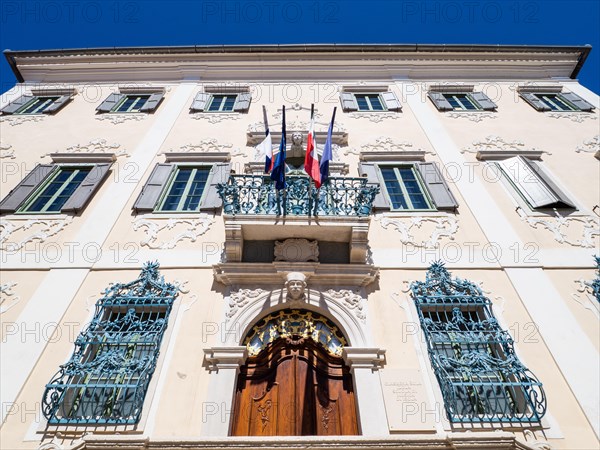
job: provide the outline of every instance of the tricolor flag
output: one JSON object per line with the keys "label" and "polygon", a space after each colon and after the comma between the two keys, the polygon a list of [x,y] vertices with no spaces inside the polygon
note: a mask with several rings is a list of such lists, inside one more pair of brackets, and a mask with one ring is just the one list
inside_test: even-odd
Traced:
{"label": "tricolor flag", "polygon": [[320,164],[320,168],[321,184],[325,183],[329,177],[329,162],[333,159],[332,152],[332,135],[335,116],[337,107],[334,107],[332,118],[330,123],[326,140],[323,151],[322,158]]}
{"label": "tricolor flag", "polygon": [[304,169],[311,179],[312,178],[317,188],[321,187],[321,176],[314,132],[314,103],[311,107],[311,117],[309,130],[307,140],[307,147],[305,156]]}
{"label": "tricolor flag", "polygon": [[256,147],[258,151],[264,153],[265,157],[265,166],[264,173],[268,173],[272,171],[274,161],[272,151],[272,140],[269,129],[266,110],[266,108],[263,104],[263,111],[265,131],[265,139]]}
{"label": "tricolor flag", "polygon": [[281,141],[279,151],[275,157],[275,160],[272,168],[271,175],[271,179],[275,181],[275,186],[278,191],[286,187],[285,178],[285,174],[286,166],[285,162],[286,158],[286,137],[285,114],[285,105],[282,108],[282,130]]}

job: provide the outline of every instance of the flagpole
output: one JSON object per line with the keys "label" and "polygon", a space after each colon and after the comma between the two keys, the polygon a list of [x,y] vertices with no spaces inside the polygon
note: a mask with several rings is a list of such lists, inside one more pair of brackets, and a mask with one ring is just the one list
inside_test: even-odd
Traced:
{"label": "flagpole", "polygon": [[265,131],[265,136],[269,135],[268,134],[268,130],[269,130],[267,113],[265,104],[264,106],[263,104],[263,116]]}
{"label": "flagpole", "polygon": [[[309,176],[308,191],[308,214],[309,218],[311,216],[312,206],[312,182],[310,177]],[[311,124],[314,116],[314,103],[311,103],[311,109],[310,122]],[[315,152],[316,150],[316,145],[315,147]],[[313,132],[314,134],[314,129]],[[308,147],[307,150],[308,152]],[[305,160],[306,162],[306,157]]]}

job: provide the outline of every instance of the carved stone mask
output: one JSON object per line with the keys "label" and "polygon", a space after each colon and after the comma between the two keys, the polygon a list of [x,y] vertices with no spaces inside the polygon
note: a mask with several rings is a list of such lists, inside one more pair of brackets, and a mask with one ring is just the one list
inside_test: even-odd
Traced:
{"label": "carved stone mask", "polygon": [[288,294],[287,295],[288,299],[293,300],[300,300],[304,297],[307,284],[305,275],[299,272],[292,272],[287,275],[285,285],[287,289]]}

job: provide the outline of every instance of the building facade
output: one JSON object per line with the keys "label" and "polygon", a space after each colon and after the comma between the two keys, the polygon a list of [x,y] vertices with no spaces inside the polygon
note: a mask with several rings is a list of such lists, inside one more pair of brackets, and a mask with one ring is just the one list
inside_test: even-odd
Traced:
{"label": "building facade", "polygon": [[[590,449],[598,447],[600,278],[597,255],[600,242],[599,97],[576,81],[590,47],[379,45],[208,46],[4,52],[19,82],[0,99],[2,290],[1,439],[3,448],[49,449],[150,448],[351,448]],[[329,178],[318,190],[303,170],[313,104],[316,146],[320,160],[330,149]],[[286,188],[279,191],[264,170],[267,129],[274,157],[286,153]]]}

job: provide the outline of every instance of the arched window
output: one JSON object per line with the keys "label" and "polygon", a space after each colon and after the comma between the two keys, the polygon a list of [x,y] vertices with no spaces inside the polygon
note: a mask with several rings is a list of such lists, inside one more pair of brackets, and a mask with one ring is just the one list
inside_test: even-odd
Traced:
{"label": "arched window", "polygon": [[440,262],[432,264],[424,282],[414,282],[411,288],[427,343],[430,359],[442,392],[448,418],[452,423],[535,423],[540,421],[546,410],[546,401],[542,385],[533,374],[524,366],[515,353],[512,339],[508,332],[502,329],[493,314],[491,302],[477,285],[467,280],[452,277]]}
{"label": "arched window", "polygon": [[352,377],[341,356],[346,340],[336,325],[324,317],[312,311],[287,309],[273,313],[262,319],[253,327],[244,342],[248,349],[249,356],[245,365],[241,367],[236,388],[231,431],[232,436],[358,435],[358,426]]}

